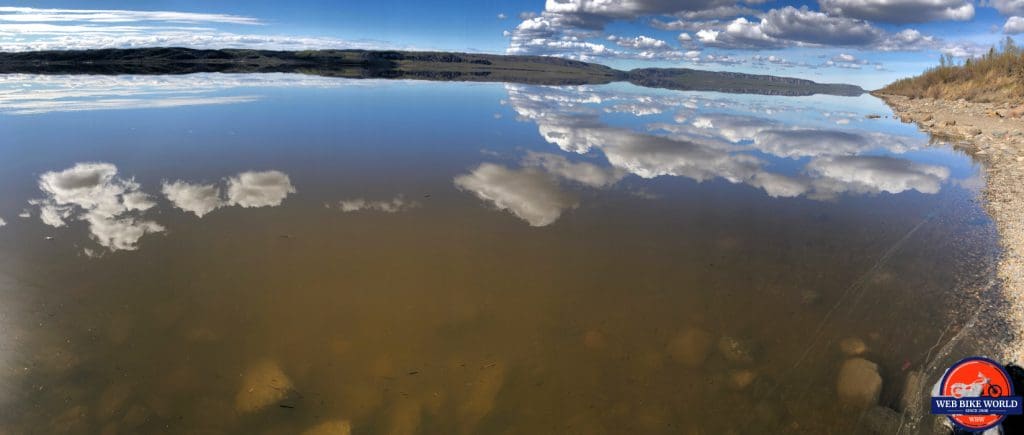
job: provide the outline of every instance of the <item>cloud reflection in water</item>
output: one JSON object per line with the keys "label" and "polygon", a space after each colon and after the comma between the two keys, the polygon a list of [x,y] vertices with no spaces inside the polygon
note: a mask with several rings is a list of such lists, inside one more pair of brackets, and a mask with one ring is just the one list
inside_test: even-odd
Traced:
{"label": "cloud reflection in water", "polygon": [[[408,200],[401,194],[389,200],[368,200],[361,198],[342,200],[337,203],[337,208],[345,213],[364,211],[377,211],[387,213],[396,213],[418,207],[420,203]],[[327,208],[331,208],[331,204],[326,204]]]}
{"label": "cloud reflection in water", "polygon": [[474,193],[479,198],[489,202],[499,209],[509,211],[532,226],[540,227],[549,225],[557,220],[565,209],[576,207],[577,201],[575,197],[561,189],[556,179],[551,175],[535,166],[516,170],[490,163],[483,163],[468,174],[457,176],[454,180],[455,185],[460,189]]}
{"label": "cloud reflection in water", "polygon": [[243,74],[198,73],[183,75],[39,75],[17,74],[0,75],[0,113],[10,115],[34,115],[57,112],[71,112],[105,110],[146,109],[250,103],[261,100],[260,95],[218,95],[219,92],[241,89],[254,89],[274,87],[302,88],[306,87],[317,88],[374,85],[374,80],[346,80],[308,75],[275,73]]}
{"label": "cloud reflection in water", "polygon": [[[133,179],[120,177],[116,166],[109,163],[78,163],[66,170],[46,172],[39,177],[38,186],[44,194],[43,198],[29,200],[30,204],[38,207],[40,220],[45,224],[56,228],[65,227],[72,220],[87,222],[91,238],[101,246],[111,251],[136,250],[140,239],[145,235],[165,231],[165,226],[143,218],[143,214],[158,205],[149,195],[141,191],[141,186]],[[234,205],[245,207],[270,207],[280,205],[285,198],[296,191],[287,175],[279,171],[248,171],[227,179],[227,198],[221,198],[221,189],[213,184],[195,184],[182,181],[164,182],[161,191],[175,207],[201,217],[220,207]],[[86,249],[90,257],[96,251]],[[22,216],[31,216],[26,210]]]}
{"label": "cloud reflection in water", "polygon": [[[456,178],[457,185],[537,226],[552,224],[568,206],[550,199],[558,178],[575,181],[591,188],[609,188],[628,174],[647,179],[667,176],[688,178],[699,182],[720,179],[761,189],[772,197],[805,197],[817,200],[830,200],[844,194],[896,194],[912,190],[926,194],[938,193],[951,172],[946,167],[916,162],[898,155],[927,146],[927,139],[852,128],[846,123],[836,124],[832,113],[797,107],[772,107],[762,101],[773,101],[797,106],[802,100],[777,99],[764,100],[702,95],[657,94],[646,95],[616,91],[614,87],[551,87],[507,85],[508,99],[502,102],[511,106],[520,121],[535,123],[542,138],[568,154],[562,155],[527,152],[522,162],[531,180],[548,180],[532,189],[517,189],[513,202],[497,183],[498,175],[519,174],[514,170],[490,164],[481,165],[474,173]],[[629,114],[646,119],[650,115],[675,113],[671,122],[650,121],[641,128],[614,125],[603,117],[606,113]],[[816,122],[787,123],[784,117],[764,118],[761,113],[802,112],[821,116]],[[598,150],[609,166],[575,162],[568,156],[593,156]],[[775,169],[780,159],[800,161],[801,170],[784,172]],[[528,214],[522,210],[544,210],[548,212]],[[852,112],[843,112],[844,117],[862,116]],[[538,194],[537,202],[528,196]]]}
{"label": "cloud reflection in water", "polygon": [[138,242],[145,234],[164,232],[164,227],[152,221],[143,219],[138,215],[156,205],[148,195],[140,191],[140,185],[132,179],[124,179],[117,176],[118,171],[115,165],[107,163],[79,163],[63,171],[46,172],[40,176],[38,185],[45,195],[42,199],[31,200],[30,203],[39,206],[41,220],[49,226],[64,227],[69,219],[87,221],[92,238],[99,244],[111,250],[136,250]]}

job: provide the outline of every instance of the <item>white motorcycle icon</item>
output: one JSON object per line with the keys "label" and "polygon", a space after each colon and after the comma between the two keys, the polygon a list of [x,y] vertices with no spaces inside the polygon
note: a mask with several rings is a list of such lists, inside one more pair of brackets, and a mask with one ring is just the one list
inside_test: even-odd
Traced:
{"label": "white motorcycle icon", "polygon": [[961,383],[954,383],[950,388],[950,392],[954,398],[973,397],[981,397],[986,394],[990,397],[1000,397],[1002,392],[1000,386],[990,384],[990,379],[979,372],[977,380],[969,384]]}

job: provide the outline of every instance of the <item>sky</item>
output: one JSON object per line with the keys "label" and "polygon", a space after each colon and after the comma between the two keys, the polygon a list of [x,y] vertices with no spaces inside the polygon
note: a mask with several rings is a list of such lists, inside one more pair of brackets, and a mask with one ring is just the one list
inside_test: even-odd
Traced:
{"label": "sky", "polygon": [[205,48],[243,47],[277,49],[345,48],[435,50],[557,56],[594,62],[624,69],[640,67],[683,67],[792,76],[820,81],[853,83],[872,89],[935,65],[942,53],[962,59],[981,54],[1010,35],[1024,34],[1024,0],[815,0],[808,1],[778,0],[401,0],[360,1],[296,0],[289,1],[235,0],[212,2],[203,0],[155,1],[121,0],[38,0],[0,2],[0,51],[161,46]]}

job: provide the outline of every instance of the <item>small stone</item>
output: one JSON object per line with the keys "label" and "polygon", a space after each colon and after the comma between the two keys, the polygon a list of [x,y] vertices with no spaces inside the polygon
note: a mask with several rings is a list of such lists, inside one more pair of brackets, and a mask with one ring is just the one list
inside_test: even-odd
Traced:
{"label": "small stone", "polygon": [[753,356],[752,347],[748,342],[729,336],[722,336],[718,343],[718,350],[727,361],[731,363],[745,365],[752,364],[754,360]]}
{"label": "small stone", "polygon": [[742,390],[749,386],[756,378],[758,376],[753,371],[746,369],[741,370],[733,370],[729,375],[730,386],[736,390]]}
{"label": "small stone", "polygon": [[674,361],[692,367],[696,367],[702,365],[708,355],[710,348],[712,339],[710,334],[696,327],[690,327],[680,332],[668,343],[667,352]]}
{"label": "small stone", "polygon": [[946,126],[954,126],[956,125],[956,121],[954,120],[948,120],[944,122],[945,127]]}
{"label": "small stone", "polygon": [[863,354],[867,349],[867,347],[863,340],[854,337],[843,338],[839,343],[839,347],[843,354],[851,356],[855,356]]}
{"label": "small stone", "polygon": [[845,403],[865,408],[877,404],[882,386],[882,379],[879,373],[877,364],[862,358],[852,358],[845,361],[840,368],[837,384],[837,392],[840,399]]}

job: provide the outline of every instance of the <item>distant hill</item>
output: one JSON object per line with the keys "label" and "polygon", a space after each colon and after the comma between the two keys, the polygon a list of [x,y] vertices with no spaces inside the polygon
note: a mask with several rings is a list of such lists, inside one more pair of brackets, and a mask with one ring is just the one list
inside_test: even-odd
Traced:
{"label": "distant hill", "polygon": [[61,74],[184,74],[202,72],[241,73],[288,72],[354,78],[383,78],[451,81],[478,81],[557,85],[603,84],[619,81],[627,81],[642,86],[682,90],[692,90],[779,95],[810,95],[818,93],[840,95],[859,95],[864,90],[854,85],[822,84],[803,79],[686,69],[667,69],[649,68],[624,72],[602,65],[546,56],[511,56],[469,53],[353,50],[280,51],[236,49],[204,50],[171,47],[166,48],[110,49],[97,50],[0,53],[0,73]]}

